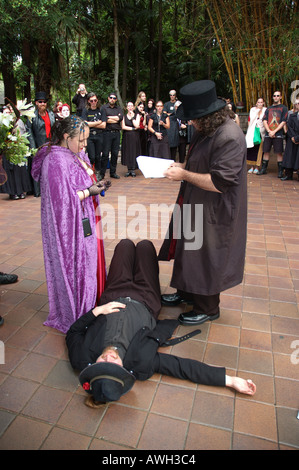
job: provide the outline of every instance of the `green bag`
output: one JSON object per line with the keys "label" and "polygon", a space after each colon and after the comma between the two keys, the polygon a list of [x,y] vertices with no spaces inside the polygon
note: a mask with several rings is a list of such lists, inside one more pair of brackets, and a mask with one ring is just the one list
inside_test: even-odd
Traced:
{"label": "green bag", "polygon": [[261,135],[260,128],[259,128],[256,126],[254,131],[253,142],[254,145],[259,145],[261,142]]}

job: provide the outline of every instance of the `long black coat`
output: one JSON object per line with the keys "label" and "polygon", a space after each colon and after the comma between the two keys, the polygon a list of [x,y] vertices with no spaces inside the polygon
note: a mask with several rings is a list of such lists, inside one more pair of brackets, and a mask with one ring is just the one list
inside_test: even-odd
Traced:
{"label": "long black coat", "polygon": [[[180,324],[175,320],[162,320],[157,322],[156,327],[152,330],[146,327],[140,329],[135,335],[129,346],[124,358],[123,363],[124,367],[128,370],[139,380],[143,381],[149,379],[155,372],[203,384],[225,386],[225,368],[221,367],[215,367],[207,365],[195,360],[182,358],[172,355],[156,352],[160,346],[167,346],[166,341],[171,337],[174,330]],[[104,349],[104,341],[106,329],[106,315],[100,315],[96,318],[90,310],[89,312],[79,318],[71,327],[66,336],[66,343],[68,348],[70,361],[73,368],[80,371],[89,365],[95,363],[97,359]]]}
{"label": "long black coat", "polygon": [[[299,169],[299,125],[298,112],[290,114],[287,124],[288,126],[286,146],[283,159],[283,167],[296,170]],[[291,139],[294,138],[296,143],[293,143]]]}
{"label": "long black coat", "polygon": [[[192,172],[205,174],[210,173],[214,184],[221,193],[204,190],[189,183],[183,182],[180,189],[175,210],[170,225],[168,233],[161,248],[159,255],[159,260],[169,260],[174,258],[174,262],[171,286],[189,293],[205,295],[214,295],[232,287],[242,282],[244,269],[247,225],[247,197],[246,144],[244,134],[236,123],[228,119],[224,124],[219,127],[212,136],[203,138],[197,131],[193,135],[187,160],[186,169]],[[191,218],[191,224],[187,215],[184,228],[180,223],[178,232],[172,230],[176,225],[175,213],[181,206],[181,223],[184,219],[184,215],[191,212],[187,210],[192,207]],[[191,232],[196,232],[192,243]]]}

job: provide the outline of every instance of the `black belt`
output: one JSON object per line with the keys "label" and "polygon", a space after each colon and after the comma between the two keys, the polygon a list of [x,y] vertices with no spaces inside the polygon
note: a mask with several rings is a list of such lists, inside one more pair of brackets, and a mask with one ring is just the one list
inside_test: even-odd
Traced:
{"label": "black belt", "polygon": [[102,131],[100,131],[90,130],[90,134],[95,135],[100,135]]}
{"label": "black belt", "polygon": [[[190,332],[180,337],[170,339],[166,341],[161,344],[161,347],[173,346],[174,345],[187,340],[192,337],[201,333],[201,329],[197,329]],[[116,301],[122,302],[123,301],[128,301],[137,304],[145,306],[147,309],[146,305],[129,297],[119,297]]]}
{"label": "black belt", "polygon": [[197,329],[183,336],[176,338],[171,339],[164,342],[162,346],[171,346],[179,343],[189,339],[190,338],[201,333],[201,330]]}
{"label": "black belt", "polygon": [[112,133],[116,132],[120,132],[120,130],[112,130],[106,129],[105,133],[106,132],[112,132]]}

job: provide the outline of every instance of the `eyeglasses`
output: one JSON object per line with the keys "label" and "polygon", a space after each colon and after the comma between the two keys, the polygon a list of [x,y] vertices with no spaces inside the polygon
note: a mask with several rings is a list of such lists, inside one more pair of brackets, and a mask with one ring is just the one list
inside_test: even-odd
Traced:
{"label": "eyeglasses", "polygon": [[117,100],[118,99],[114,96],[109,96],[109,99]]}
{"label": "eyeglasses", "polygon": [[43,103],[47,103],[47,101],[45,100],[37,100],[39,101],[37,102],[42,104]]}
{"label": "eyeglasses", "polygon": [[97,102],[99,100],[95,99],[90,99],[89,102]]}

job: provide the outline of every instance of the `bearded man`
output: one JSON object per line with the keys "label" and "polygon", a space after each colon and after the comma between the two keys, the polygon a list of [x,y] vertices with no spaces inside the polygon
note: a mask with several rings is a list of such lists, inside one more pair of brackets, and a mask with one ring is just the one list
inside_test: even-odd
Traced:
{"label": "bearded man", "polygon": [[177,119],[191,120],[195,129],[185,164],[173,163],[165,173],[166,178],[176,181],[182,181],[175,210],[179,212],[180,218],[174,211],[169,229],[159,254],[159,260],[174,260],[171,286],[177,289],[176,293],[162,295],[162,305],[174,306],[187,301],[193,304],[193,311],[179,315],[179,322],[184,325],[196,325],[219,318],[220,293],[242,282],[245,258],[247,219],[247,186],[246,163],[246,144],[244,135],[239,126],[227,116],[226,101],[217,98],[215,83],[209,80],[194,82],[183,87],[180,91],[180,99],[182,103],[177,110]]}

